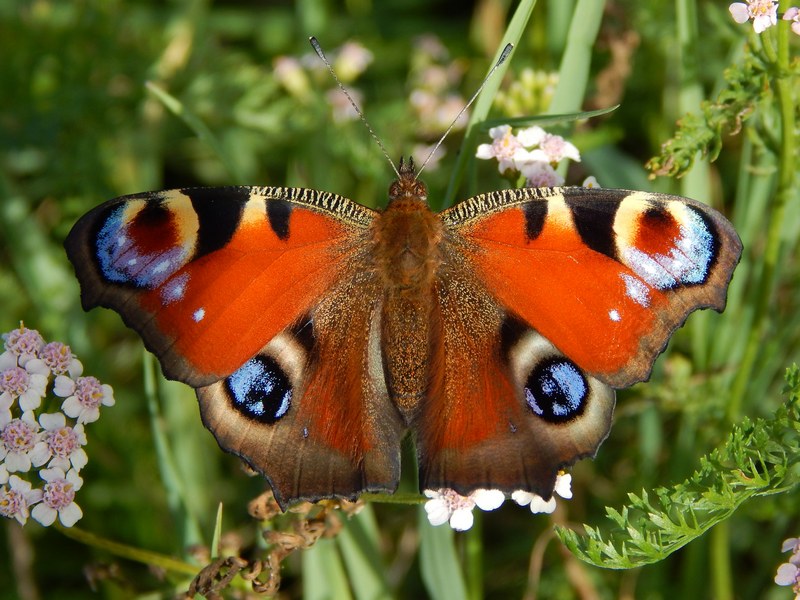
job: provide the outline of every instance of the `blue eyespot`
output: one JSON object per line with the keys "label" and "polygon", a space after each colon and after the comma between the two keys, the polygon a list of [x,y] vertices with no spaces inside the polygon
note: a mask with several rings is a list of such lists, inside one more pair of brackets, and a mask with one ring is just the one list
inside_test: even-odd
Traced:
{"label": "blue eyespot", "polygon": [[524,390],[526,403],[533,412],[547,421],[557,423],[568,421],[580,415],[585,407],[589,392],[588,384],[583,374],[575,364],[565,358],[558,357],[542,361],[535,366],[529,375]]}
{"label": "blue eyespot", "polygon": [[226,386],[236,408],[247,416],[258,421],[269,424],[275,423],[287,413],[291,405],[292,393],[292,387],[288,377],[275,360],[270,356],[258,355],[247,362],[226,380]]}

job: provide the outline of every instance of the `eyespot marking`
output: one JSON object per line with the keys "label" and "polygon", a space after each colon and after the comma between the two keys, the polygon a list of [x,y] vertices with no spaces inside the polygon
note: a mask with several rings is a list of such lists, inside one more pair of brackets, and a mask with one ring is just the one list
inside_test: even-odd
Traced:
{"label": "eyespot marking", "polygon": [[246,416],[262,423],[273,424],[285,416],[291,405],[292,393],[293,389],[288,376],[280,367],[274,358],[264,355],[257,355],[226,379],[225,383],[235,408]]}
{"label": "eyespot marking", "polygon": [[554,357],[542,361],[533,368],[527,379],[524,390],[527,405],[536,415],[547,421],[557,423],[568,421],[580,415],[586,407],[586,403],[589,393],[589,385],[583,374],[572,362],[565,358]]}

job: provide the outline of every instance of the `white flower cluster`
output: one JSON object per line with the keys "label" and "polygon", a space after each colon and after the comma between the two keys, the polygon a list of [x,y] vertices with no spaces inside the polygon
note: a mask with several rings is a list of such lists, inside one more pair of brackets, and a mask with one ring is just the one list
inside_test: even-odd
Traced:
{"label": "white flower cluster", "polygon": [[[463,496],[451,489],[440,489],[438,490],[425,490],[424,495],[430,499],[424,505],[430,525],[437,526],[449,522],[450,527],[457,531],[465,531],[472,527],[474,520],[472,511],[476,506],[484,511],[491,511],[500,507],[505,499],[504,493],[499,490],[477,489],[467,496]],[[560,472],[557,477],[553,494],[550,499],[546,501],[540,496],[534,493],[521,490],[515,491],[511,496],[514,501],[521,506],[529,506],[532,513],[553,513],[556,507],[555,493],[565,499],[572,499],[571,482],[571,474]]]}
{"label": "white flower cluster", "polygon": [[[29,516],[48,527],[58,517],[63,526],[70,527],[82,517],[82,511],[74,500],[76,491],[80,489],[82,482],[79,472],[89,461],[83,447],[87,442],[83,425],[98,420],[100,405],[110,406],[115,403],[111,386],[101,384],[96,378],[82,376],[83,367],[67,345],[60,342],[46,343],[38,331],[26,328],[21,323],[18,329],[2,334],[4,351],[0,356],[0,515],[25,524]],[[41,487],[33,487],[37,483],[25,479],[34,469],[38,470]],[[43,403],[60,405],[60,410],[44,412]],[[52,392],[57,398],[46,398],[50,377],[54,377]]]}
{"label": "white flower cluster", "polygon": [[[774,0],[748,0],[744,2],[736,2],[729,5],[729,10],[734,20],[741,24],[752,20],[754,32],[759,34],[778,23],[778,2]],[[790,21],[792,30],[795,34],[800,35],[800,8],[792,6],[782,16],[782,20]]]}
{"label": "white flower cluster", "polygon": [[800,600],[800,538],[789,538],[782,543],[782,552],[792,552],[788,562],[782,564],[778,567],[776,575],[774,579],[775,583],[782,586],[791,586],[792,590],[795,594],[795,600]]}
{"label": "white flower cluster", "polygon": [[[503,174],[512,174],[517,171],[526,177],[526,187],[551,187],[563,185],[565,180],[555,169],[562,160],[569,159],[580,162],[580,153],[575,146],[560,136],[549,133],[537,126],[522,129],[515,136],[510,125],[502,125],[490,129],[489,133],[493,141],[491,144],[482,144],[477,147],[476,157],[482,159],[497,159],[499,172]],[[599,187],[593,178],[594,183],[593,187]]]}

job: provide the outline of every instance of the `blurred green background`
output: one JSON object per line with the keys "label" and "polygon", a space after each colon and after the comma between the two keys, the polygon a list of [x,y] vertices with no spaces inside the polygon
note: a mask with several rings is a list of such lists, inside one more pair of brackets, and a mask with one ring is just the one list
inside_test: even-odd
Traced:
{"label": "blurred green background", "polygon": [[[243,553],[259,551],[257,524],[246,513],[247,502],[264,490],[263,480],[245,474],[235,458],[223,454],[201,424],[192,389],[158,379],[157,402],[146,397],[142,343],[110,310],[81,311],[78,286],[61,245],[73,222],[91,207],[121,194],[171,187],[242,184],[306,186],[333,191],[370,206],[382,206],[393,172],[366,130],[343,109],[332,80],[307,44],[309,34],[318,37],[393,159],[412,153],[420,160],[483,79],[518,4],[505,0],[354,0],[242,1],[4,0],[0,6],[0,328],[8,332],[22,320],[49,339],[68,342],[92,374],[114,387],[118,403],[87,429],[89,462],[77,500],[85,512],[77,527],[128,545],[185,558],[191,544],[210,545],[218,502],[224,502],[223,530]],[[723,71],[741,59],[749,27],[732,22],[725,2],[541,0],[516,34],[519,39],[489,116],[504,118],[622,106],[607,116],[554,128],[578,146],[584,159],[566,174],[569,185],[593,174],[603,186],[675,192],[709,202],[732,218],[745,243],[745,256],[735,276],[725,314],[694,314],[657,363],[651,382],[620,393],[614,429],[595,460],[580,463],[574,468],[573,498],[554,517],[558,523],[598,523],[606,505],[623,505],[627,493],[683,480],[698,467],[697,458],[721,442],[740,417],[768,415],[778,405],[783,371],[798,355],[797,191],[781,215],[779,254],[774,275],[764,278],[761,263],[770,238],[779,157],[769,139],[781,134],[774,99],[767,93],[755,104],[756,115],[737,136],[725,136],[720,158],[712,166],[702,159],[685,178],[648,180],[644,165],[674,133],[676,120],[724,88]],[[772,584],[782,539],[800,534],[797,493],[747,503],[728,523],[657,565],[625,572],[596,569],[573,559],[552,535],[552,519],[511,505],[480,517],[473,531],[449,541],[470,597],[580,598],[723,598],[789,598],[791,593]],[[30,522],[24,529],[3,521],[5,541],[0,548],[0,598],[174,597],[191,579],[120,559]],[[361,518],[372,540],[350,542],[370,551],[381,597],[437,596],[420,562],[420,541],[428,534],[415,506],[372,503]],[[284,562],[282,597],[367,597],[364,580],[342,542],[323,540],[319,549],[294,554]],[[464,145],[463,123],[451,134],[425,176],[433,206],[441,206],[454,169],[462,170],[455,198],[506,187],[494,164],[457,163],[458,151],[473,157],[476,144],[489,141],[483,129]],[[759,352],[740,371],[754,342]],[[446,578],[452,565],[436,565],[439,575]]]}

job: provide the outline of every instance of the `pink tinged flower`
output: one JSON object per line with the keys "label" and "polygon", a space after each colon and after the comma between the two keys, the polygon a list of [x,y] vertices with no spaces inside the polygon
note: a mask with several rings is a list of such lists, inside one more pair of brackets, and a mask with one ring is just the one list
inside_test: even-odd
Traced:
{"label": "pink tinged flower", "polygon": [[6,466],[4,462],[0,462],[0,485],[6,484],[9,480],[9,473]]}
{"label": "pink tinged flower", "polygon": [[48,468],[58,467],[65,471],[71,468],[78,472],[88,463],[88,456],[82,448],[87,442],[83,425],[79,424],[74,427],[67,426],[65,415],[60,413],[46,413],[39,416],[39,421],[43,428],[41,445],[46,455],[45,462],[49,459]]}
{"label": "pink tinged flower", "polygon": [[791,551],[796,554],[800,554],[800,538],[789,538],[783,541],[781,552],[786,552]]}
{"label": "pink tinged flower", "polygon": [[18,472],[28,472],[31,468],[33,459],[36,458],[37,466],[41,465],[37,455],[32,456],[33,451],[39,441],[38,437],[39,425],[35,420],[31,411],[23,413],[22,418],[15,418],[6,423],[0,422],[0,460],[4,460],[6,469],[9,473]]}
{"label": "pink tinged flower", "polygon": [[498,170],[502,174],[509,170],[517,170],[514,158],[516,152],[523,149],[522,143],[512,134],[511,126],[506,125],[490,128],[489,133],[493,140],[492,144],[480,144],[477,149],[476,153],[476,157],[482,159],[490,159],[495,158],[499,161]]}
{"label": "pink tinged flower", "polygon": [[476,506],[485,511],[496,510],[503,502],[505,497],[501,491],[480,489],[474,491],[468,496],[462,496],[454,490],[445,488],[438,490],[425,490],[424,494],[429,498],[424,507],[430,524],[436,526],[449,522],[450,527],[457,531],[464,531],[470,529],[475,521],[471,510]]}
{"label": "pink tinged flower", "polygon": [[537,161],[523,163],[520,167],[521,173],[526,179],[526,187],[556,187],[564,184],[564,178],[556,172],[552,166],[547,162]]}
{"label": "pink tinged flower", "polygon": [[0,373],[0,408],[10,408],[9,397],[13,402],[14,398],[19,398],[19,405],[23,411],[33,410],[39,407],[46,392],[48,368],[38,359],[27,361],[25,368],[17,366],[7,368]]}
{"label": "pink tinged flower", "polygon": [[82,372],[82,366],[80,362],[73,354],[69,346],[60,342],[50,342],[42,347],[38,356],[51,372],[57,375],[62,375],[68,372],[72,378],[79,376]]}
{"label": "pink tinged flower", "polygon": [[33,505],[41,501],[43,493],[42,489],[32,489],[31,483],[22,479],[13,474],[8,481],[8,487],[4,486],[0,491],[0,515],[9,518],[14,518],[22,525],[26,524],[29,514],[29,508]]}
{"label": "pink tinged flower", "polygon": [[776,575],[774,579],[775,583],[782,586],[794,586],[800,583],[800,569],[797,565],[790,563],[783,563],[778,567]]}
{"label": "pink tinged flower", "polygon": [[54,393],[62,397],[66,396],[61,408],[68,417],[77,419],[78,423],[90,423],[96,421],[99,417],[99,409],[101,405],[112,406],[115,402],[112,388],[108,385],[101,383],[93,376],[79,377],[74,381],[64,376],[58,376],[55,382]]}
{"label": "pink tinged flower", "polygon": [[768,28],[777,24],[777,14],[778,4],[773,0],[747,0],[747,2],[737,2],[729,5],[729,10],[734,20],[738,23],[744,23],[751,19],[753,20],[753,26],[755,33],[761,33]]}
{"label": "pink tinged flower", "polygon": [[37,357],[39,351],[44,345],[44,340],[38,331],[26,328],[21,323],[19,328],[3,335],[5,349],[11,352],[18,357],[20,366],[24,366],[27,361]]}
{"label": "pink tinged flower", "polygon": [[795,34],[800,35],[800,8],[796,7],[791,7],[783,14],[783,20],[792,21],[791,28]]}
{"label": "pink tinged flower", "polygon": [[54,522],[57,516],[64,527],[72,527],[83,515],[81,509],[74,501],[75,493],[82,485],[83,481],[74,469],[65,473],[60,467],[41,470],[40,475],[46,482],[43,490],[42,501],[33,508],[30,515],[43,525],[48,526]]}
{"label": "pink tinged flower", "polygon": [[550,134],[546,134],[538,146],[545,154],[551,163],[557,163],[566,158],[580,162],[580,154],[576,146],[567,141],[561,136]]}

